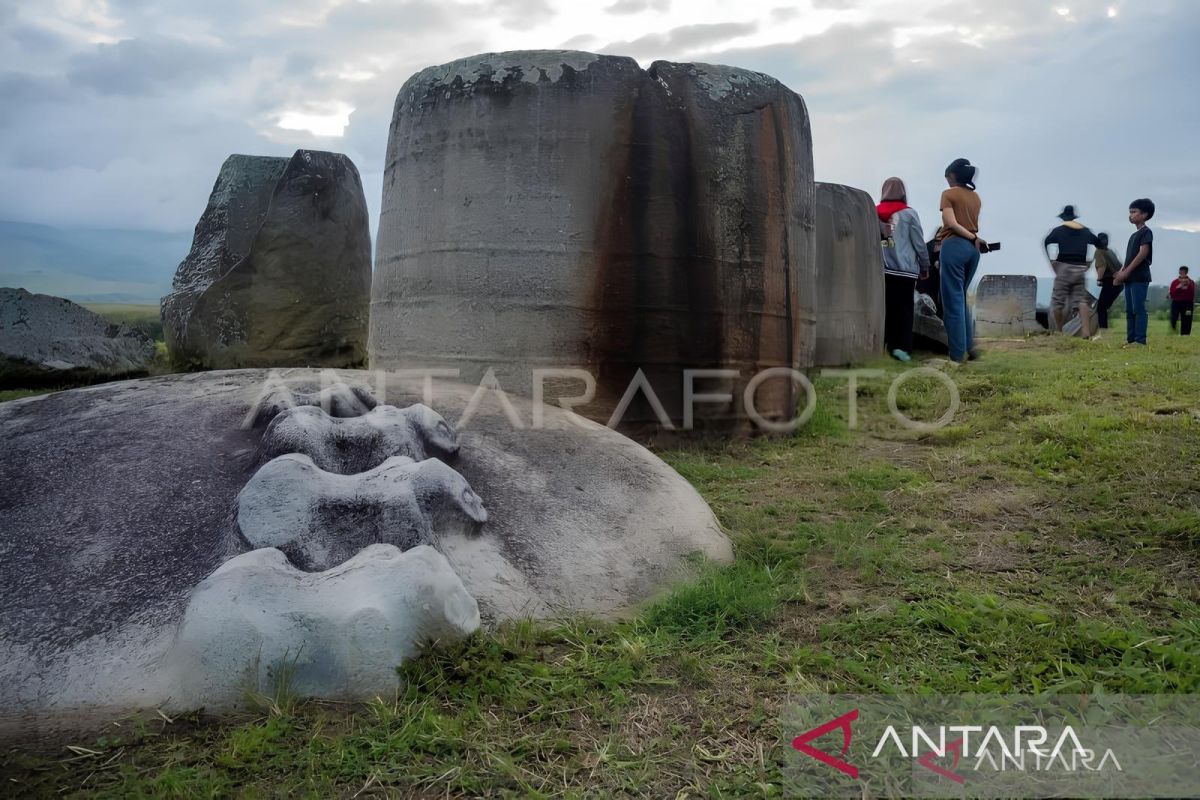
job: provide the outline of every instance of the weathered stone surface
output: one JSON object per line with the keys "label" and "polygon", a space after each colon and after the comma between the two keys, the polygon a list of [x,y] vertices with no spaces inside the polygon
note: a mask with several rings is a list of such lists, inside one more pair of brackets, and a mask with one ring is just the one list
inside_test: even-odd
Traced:
{"label": "weathered stone surface", "polygon": [[417,654],[426,641],[454,642],[479,628],[479,608],[443,555],[427,545],[402,552],[392,545],[375,543],[328,572],[300,572],[276,548],[254,550],[231,559],[204,580],[191,595],[181,625],[167,653],[146,678],[166,709],[230,709],[244,704],[247,691],[272,696],[282,684],[299,696],[356,700],[392,694],[398,687],[397,666]]}
{"label": "weathered stone surface", "polygon": [[352,366],[364,362],[371,277],[369,224],[361,180],[352,162],[342,154],[298,149],[291,159],[233,155],[224,162],[205,211],[196,228],[192,249],[177,270],[172,293],[161,301],[164,333],[172,358],[182,366],[210,368],[308,366]]}
{"label": "weathered stone surface", "polygon": [[858,362],[882,352],[884,321],[884,283],[878,219],[871,196],[862,190],[836,184],[816,183],[816,243],[817,298],[815,363],[820,366],[838,366]]}
{"label": "weathered stone surface", "polygon": [[[458,368],[473,383],[492,366],[503,388],[528,397],[534,368],[583,368],[598,380],[596,395],[580,412],[606,422],[640,367],[676,426],[682,422],[683,370],[725,368],[739,376],[699,380],[698,392],[731,392],[733,401],[697,405],[697,423],[726,430],[744,423],[740,392],[752,375],[767,367],[807,366],[811,362],[814,295],[812,154],[807,112],[801,97],[766,75],[721,66],[656,62],[645,72],[630,58],[564,51],[530,51],[481,55],[421,71],[398,94],[390,133],[372,301],[370,353],[372,368],[431,367]],[[782,379],[763,386],[757,406],[768,418],[788,418],[795,413],[795,389]],[[640,394],[625,416],[631,431],[656,417]],[[579,394],[579,382],[550,386],[546,396]]]}
{"label": "weathered stone surface", "polygon": [[1037,277],[1030,275],[985,275],[980,280],[975,291],[975,334],[979,337],[1020,337],[1043,330],[1037,321]]}
{"label": "weathered stone surface", "polygon": [[[117,709],[156,701],[145,684],[174,637],[192,589],[229,559],[251,549],[238,530],[236,498],[259,466],[258,449],[264,428],[249,425],[269,374],[265,369],[198,373],[112,383],[0,404],[0,425],[7,439],[0,458],[0,642],[0,730],[35,730],[49,715]],[[686,481],[641,446],[600,425],[573,422],[560,409],[544,408],[544,427],[534,430],[531,403],[514,398],[511,403],[524,428],[514,428],[493,396],[484,396],[465,425],[460,421],[477,387],[437,383],[430,405],[457,428],[460,450],[454,466],[488,507],[488,521],[479,532],[440,536],[437,544],[487,620],[556,615],[573,609],[606,616],[627,609],[688,573],[685,555],[694,551],[728,561],[732,550],[707,506]],[[421,399],[419,385],[411,396],[365,372],[329,371],[330,379],[352,386],[372,383],[377,400],[401,406]],[[321,388],[316,372],[282,372],[282,379],[303,379],[295,388],[310,394]]]}
{"label": "weathered stone surface", "polygon": [[442,416],[420,403],[402,409],[380,404],[359,416],[347,418],[333,417],[316,405],[297,406],[275,416],[263,436],[262,451],[264,460],[291,453],[306,455],[323,471],[345,474],[361,473],[380,465],[390,457],[403,455],[419,462],[431,457],[449,461],[458,453],[457,436]]}
{"label": "weathered stone surface", "polygon": [[390,543],[404,550],[438,543],[440,537],[455,534],[475,534],[487,519],[487,511],[464,478],[437,458],[417,462],[405,456],[391,457],[373,469],[354,475],[340,475],[319,469],[307,455],[290,454],[279,456],[259,469],[238,496],[238,521],[240,531],[253,548],[278,548],[298,567],[307,571],[326,570],[345,562],[370,544]]}
{"label": "weathered stone surface", "polygon": [[153,341],[141,332],[124,325],[113,324],[99,315],[66,299],[28,292],[23,289],[0,288],[0,386],[28,386],[60,381],[78,381],[145,372],[154,358],[155,348]]}
{"label": "weathered stone surface", "polygon": [[355,418],[366,414],[378,404],[371,389],[365,384],[358,383],[350,384],[336,380],[325,381],[322,388],[309,392],[292,390],[282,381],[276,380],[272,371],[268,376],[251,408],[247,418],[254,427],[267,426],[285,411],[295,408],[314,407],[335,418]]}

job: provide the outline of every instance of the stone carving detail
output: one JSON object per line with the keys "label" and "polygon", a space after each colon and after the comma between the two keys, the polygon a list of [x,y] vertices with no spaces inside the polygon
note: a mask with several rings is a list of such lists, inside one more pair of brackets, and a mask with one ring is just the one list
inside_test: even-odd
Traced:
{"label": "stone carving detail", "polygon": [[269,424],[279,415],[291,408],[302,407],[317,407],[337,418],[351,418],[366,414],[378,404],[373,392],[368,386],[337,381],[319,390],[307,391],[294,391],[283,382],[269,378],[264,390],[252,409],[250,417],[255,427]]}
{"label": "stone carving detail", "polygon": [[424,545],[404,552],[389,544],[373,544],[335,568],[313,574],[296,569],[278,549],[258,549],[230,559],[195,588],[172,645],[160,664],[163,691],[171,697],[167,707],[221,709],[240,705],[248,691],[270,694],[284,686],[303,697],[362,699],[390,692],[398,687],[397,665],[416,655],[427,640],[451,641],[468,636],[480,626],[479,607],[443,555]]}
{"label": "stone carving detail", "polygon": [[299,568],[311,571],[332,568],[371,543],[391,543],[403,549],[436,543],[439,535],[462,531],[475,532],[488,518],[482,502],[462,476],[438,459],[419,461],[401,456],[390,458],[374,469],[355,475],[340,475],[319,469],[307,455],[289,454],[274,459],[259,470],[239,494],[237,519],[243,535],[253,547],[279,547]]}
{"label": "stone carving detail", "polygon": [[457,435],[443,417],[425,405],[417,404],[403,409],[381,404],[360,417],[334,418],[315,405],[304,405],[291,408],[276,416],[265,432],[262,441],[262,454],[264,461],[288,453],[306,454],[320,470],[343,474],[361,473],[378,466],[392,456],[406,456],[418,461],[433,457],[448,461],[458,453]]}

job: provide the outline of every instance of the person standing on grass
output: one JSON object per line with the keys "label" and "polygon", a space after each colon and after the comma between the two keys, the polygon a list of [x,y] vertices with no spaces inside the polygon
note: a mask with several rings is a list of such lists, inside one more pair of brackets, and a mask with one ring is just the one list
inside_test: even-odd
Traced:
{"label": "person standing on grass", "polygon": [[[1057,330],[1061,332],[1068,319],[1069,311],[1077,309],[1080,316],[1083,338],[1088,339],[1092,336],[1090,306],[1087,296],[1086,279],[1088,268],[1087,250],[1089,245],[1099,248],[1099,240],[1091,230],[1079,222],[1073,205],[1067,205],[1059,215],[1062,224],[1054,228],[1044,240],[1044,249],[1055,276],[1051,300],[1051,306]],[[1050,256],[1050,246],[1055,246],[1057,250],[1055,257]]]}
{"label": "person standing on grass", "polygon": [[1097,235],[1097,243],[1094,262],[1100,289],[1100,293],[1096,308],[1099,328],[1108,329],[1108,313],[1115,300],[1120,296],[1122,288],[1114,283],[1114,276],[1121,269],[1122,265],[1118,257],[1109,247],[1109,235],[1103,232]]}
{"label": "person standing on grass", "polygon": [[1127,338],[1126,346],[1146,346],[1148,321],[1146,305],[1148,290],[1151,280],[1151,267],[1153,255],[1153,232],[1146,224],[1155,214],[1155,203],[1143,197],[1132,202],[1129,209],[1129,220],[1137,228],[1129,239],[1124,266],[1114,278],[1114,285],[1125,285]]}
{"label": "person standing on grass", "polygon": [[1179,270],[1179,275],[1171,284],[1169,293],[1171,301],[1170,324],[1172,331],[1176,330],[1177,322],[1180,335],[1190,337],[1195,301],[1195,292],[1196,284],[1189,276],[1189,267],[1181,266]]}
{"label": "person standing on grass", "polygon": [[981,204],[974,182],[978,170],[967,159],[958,158],[947,167],[945,175],[949,188],[942,193],[939,206],[942,217],[940,260],[941,274],[940,288],[950,359],[959,364],[978,357],[974,344],[974,326],[967,304],[967,293],[979,264],[980,254],[987,250],[987,242],[978,235]]}
{"label": "person standing on grass", "polygon": [[900,178],[893,177],[885,180],[877,210],[881,226],[885,283],[885,339],[886,347],[891,356],[901,362],[911,362],[915,289],[918,278],[928,276],[930,261],[919,216],[916,211],[907,205],[906,187]]}

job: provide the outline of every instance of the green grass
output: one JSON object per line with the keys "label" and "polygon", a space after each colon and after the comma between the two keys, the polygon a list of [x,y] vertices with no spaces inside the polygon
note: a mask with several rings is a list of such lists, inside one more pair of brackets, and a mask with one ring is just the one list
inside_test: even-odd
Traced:
{"label": "green grass", "polygon": [[[952,426],[931,433],[905,429],[887,414],[887,380],[863,382],[856,430],[847,423],[845,382],[818,378],[819,405],[811,426],[791,437],[673,448],[661,454],[705,496],[736,542],[739,562],[729,567],[703,567],[699,577],[622,623],[571,620],[560,625],[514,624],[404,665],[400,695],[363,706],[264,701],[260,710],[235,720],[161,720],[73,751],[55,747],[12,751],[0,759],[14,792],[146,796],[352,796],[357,792],[425,796],[538,796],[773,797],[782,793],[781,761],[791,735],[777,720],[790,692],[1200,692],[1200,488],[1200,340],[1172,337],[1155,321],[1148,350],[1122,350],[1117,330],[1097,344],[1046,336],[985,345],[986,357],[953,373],[963,404]],[[913,381],[901,388],[896,404],[909,416],[930,421],[947,410],[948,391],[935,381]],[[899,364],[871,364],[898,376]]]}
{"label": "green grass", "polygon": [[123,304],[84,304],[84,307],[104,317],[112,322],[120,324],[126,324],[145,333],[152,339],[156,341],[164,340],[159,306],[155,305]]}

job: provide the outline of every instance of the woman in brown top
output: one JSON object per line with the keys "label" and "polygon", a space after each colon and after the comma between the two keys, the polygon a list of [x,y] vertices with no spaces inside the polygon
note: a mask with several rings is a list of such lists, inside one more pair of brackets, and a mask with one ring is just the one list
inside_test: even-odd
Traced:
{"label": "woman in brown top", "polygon": [[980,255],[987,247],[987,242],[978,236],[981,201],[975,190],[974,180],[977,170],[967,159],[959,158],[946,168],[945,177],[950,188],[942,193],[939,207],[941,211],[943,227],[940,236],[941,296],[950,357],[955,362],[962,363],[977,356],[974,346],[974,326],[967,305],[967,292],[978,266]]}

